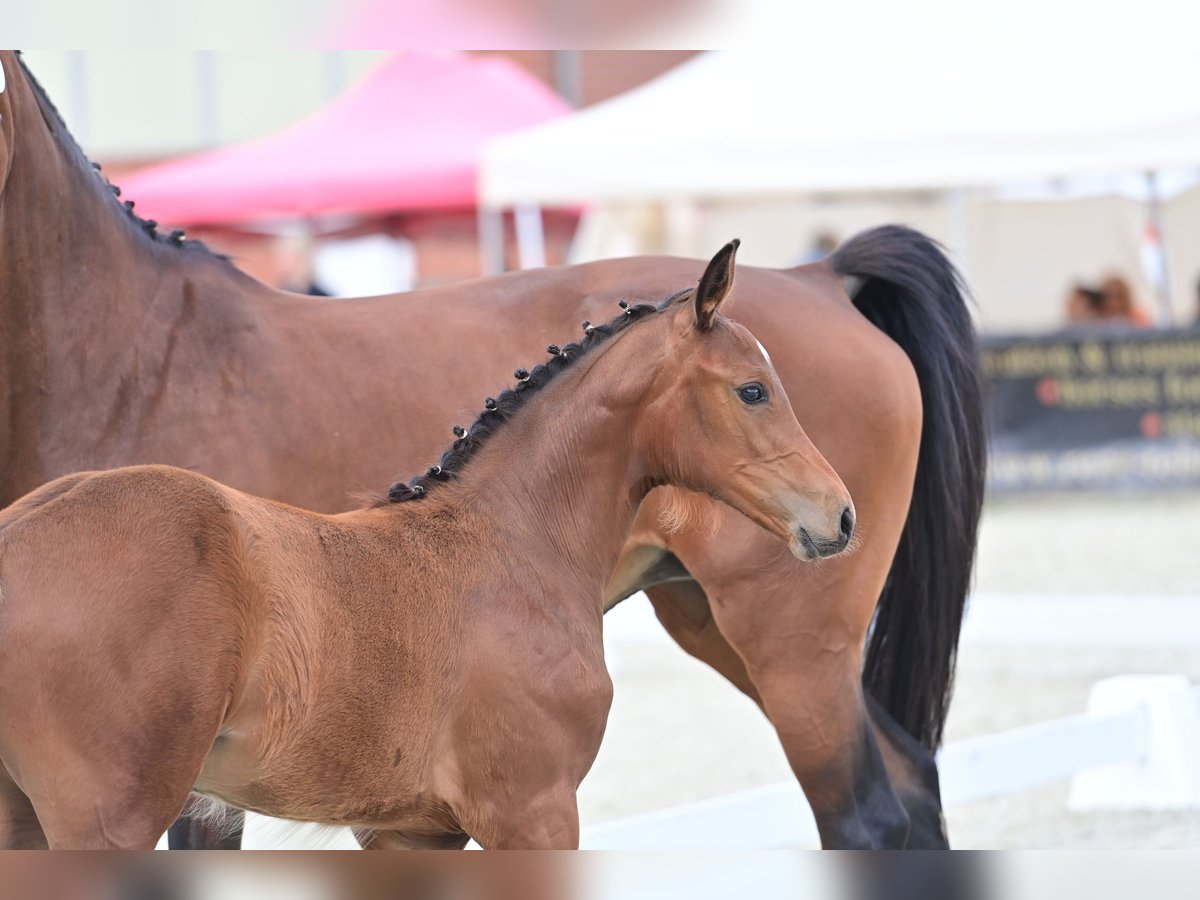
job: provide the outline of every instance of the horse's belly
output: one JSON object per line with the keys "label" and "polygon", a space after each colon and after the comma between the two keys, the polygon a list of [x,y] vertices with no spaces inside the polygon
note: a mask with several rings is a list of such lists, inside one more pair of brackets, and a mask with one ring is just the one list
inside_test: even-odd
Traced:
{"label": "horse's belly", "polygon": [[217,798],[232,806],[283,819],[431,834],[458,833],[459,827],[449,813],[449,804],[437,795],[420,772],[412,771],[398,752],[384,760],[379,751],[363,747],[348,751],[332,736],[311,731],[286,731],[277,735],[271,745],[265,745],[260,734],[250,729],[227,728],[217,739],[196,782],[195,791]]}

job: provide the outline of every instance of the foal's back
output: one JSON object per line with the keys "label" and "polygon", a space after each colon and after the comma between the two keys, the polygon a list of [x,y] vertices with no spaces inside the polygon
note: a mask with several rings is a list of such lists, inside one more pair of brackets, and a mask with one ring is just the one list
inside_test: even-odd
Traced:
{"label": "foal's back", "polygon": [[[148,786],[142,772],[149,746],[186,746],[198,749],[164,761],[166,776],[185,780],[199,770],[203,748],[210,747],[241,676],[239,661],[248,631],[245,613],[228,599],[246,596],[238,542],[225,492],[206,478],[186,471],[156,466],[71,475],[47,484],[4,511],[0,523],[0,758],[29,798],[51,794],[67,785],[98,802],[103,791],[120,791],[133,811]],[[51,841],[70,843],[75,829],[84,835],[95,829],[93,822],[59,822]],[[104,823],[119,846],[123,822]],[[145,747],[125,743],[132,733]]]}
{"label": "foal's back", "polygon": [[[244,610],[223,607],[217,598],[245,595],[242,546],[234,524],[228,490],[198,474],[162,466],[143,466],[100,472],[77,473],[52,481],[0,512],[0,586],[5,598],[0,608],[0,681],[3,697],[13,697],[13,679],[28,679],[30,689],[58,699],[78,693],[58,678],[82,676],[95,667],[89,660],[111,659],[121,675],[134,682],[154,678],[177,680],[171,673],[208,664],[203,653],[184,658],[157,659],[155,649],[173,644],[163,638],[184,623],[201,638],[238,646],[245,634]],[[42,659],[58,657],[63,664],[47,672],[22,672],[21,659],[36,654]],[[224,672],[217,680],[221,692],[230,690],[232,672]],[[183,716],[191,711],[184,697],[172,713]]]}
{"label": "foal's back", "polygon": [[[397,546],[392,525],[400,510],[362,510],[333,518],[240,493],[193,472],[159,465],[67,475],[31,493],[0,513],[0,759],[30,798],[67,779],[82,793],[115,790],[127,798],[133,816],[147,781],[141,770],[153,760],[153,779],[193,784],[222,796],[230,784],[253,786],[237,800],[251,808],[268,803],[297,817],[361,816],[363,797],[346,796],[347,809],[311,806],[305,791],[335,770],[370,787],[372,772],[356,772],[356,761],[381,756],[377,743],[424,737],[432,743],[436,709],[452,683],[455,642],[436,639],[455,624],[444,597],[408,591],[400,573],[416,571],[413,557],[422,557],[421,574],[440,584],[431,555],[421,546]],[[390,775],[419,785],[428,760],[406,757]],[[418,627],[421,619],[437,623],[433,634]],[[193,748],[177,756],[154,748]],[[312,771],[294,771],[298,754]],[[71,844],[70,835],[50,835],[50,840]],[[139,747],[123,743],[138,734]],[[365,642],[367,631],[384,639]]]}
{"label": "foal's back", "polygon": [[[112,664],[122,691],[136,690],[142,680],[193,684],[196,676],[211,680],[211,694],[235,700],[271,640],[272,619],[286,619],[285,626],[298,633],[318,626],[306,620],[319,592],[357,593],[343,571],[371,570],[365,556],[378,556],[370,529],[348,527],[340,520],[244,494],[197,473],[166,466],[150,465],[72,474],[49,483],[0,512],[0,648],[0,696],[13,697],[12,678],[30,678],[30,688],[56,698],[76,693],[52,672],[22,672],[22,661],[61,657],[64,678],[83,677],[90,668],[97,675],[104,660]],[[171,714],[188,717],[197,711],[184,697]]]}

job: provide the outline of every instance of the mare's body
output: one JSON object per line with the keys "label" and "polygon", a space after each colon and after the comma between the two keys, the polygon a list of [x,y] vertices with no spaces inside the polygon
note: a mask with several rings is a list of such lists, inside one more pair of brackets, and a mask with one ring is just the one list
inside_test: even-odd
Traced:
{"label": "mare's body", "polygon": [[[516,274],[391,297],[348,301],[304,298],[272,291],[195,246],[154,239],[117,204],[11,54],[3,56],[9,89],[0,96],[0,324],[0,504],[68,471],[161,462],[198,470],[234,487],[324,512],[351,508],[355,492],[368,491],[433,459],[451,433],[518,361],[577,330],[580,319],[605,320],[617,299],[654,300],[701,275],[702,262],[676,259],[628,259]],[[951,267],[934,245],[912,231],[890,229],[855,238],[827,262],[786,270],[742,268],[729,314],[762,338],[810,436],[843,478],[859,508],[860,544],[855,554],[806,569],[745,518],[701,496],[690,500],[704,515],[672,532],[659,523],[670,489],[650,494],[614,571],[607,602],[644,587],[671,636],[746,692],[769,716],[814,810],[826,846],[875,846],[902,843],[912,818],[914,843],[928,845],[942,841],[932,750],[940,737],[982,492],[982,424],[974,337]],[[863,692],[864,639],[878,603],[881,611],[866,666],[873,703]]]}

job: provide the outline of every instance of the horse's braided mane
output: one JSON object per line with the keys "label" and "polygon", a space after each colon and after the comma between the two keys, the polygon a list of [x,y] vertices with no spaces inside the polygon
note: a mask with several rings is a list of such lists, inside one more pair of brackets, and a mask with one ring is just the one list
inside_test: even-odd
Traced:
{"label": "horse's braided mane", "polygon": [[633,323],[660,312],[690,292],[690,288],[670,295],[656,305],[644,303],[633,305],[620,301],[623,312],[606,324],[599,325],[583,322],[584,336],[579,342],[547,347],[550,359],[530,370],[519,369],[514,372],[516,385],[485,401],[485,408],[469,428],[454,427],[456,439],[442,455],[439,463],[413,479],[392,485],[385,497],[378,500],[374,506],[424,499],[439,485],[455,479],[484,443],[513,417],[515,413],[559,375],[573,366],[577,361],[627,328]]}
{"label": "horse's braided mane", "polygon": [[133,212],[134,203],[130,201],[120,202],[120,188],[110,182],[101,172],[101,166],[88,158],[67,127],[61,114],[35,76],[25,63],[20,51],[15,51],[23,75],[33,91],[37,103],[53,118],[65,141],[67,151],[76,156],[83,165],[92,169],[108,191],[116,198],[117,205],[142,233],[157,244],[165,244],[187,249],[200,251],[213,258],[228,262],[228,257],[213,251],[199,240],[185,239],[183,229],[174,229],[166,234],[158,233],[156,221],[144,219]]}

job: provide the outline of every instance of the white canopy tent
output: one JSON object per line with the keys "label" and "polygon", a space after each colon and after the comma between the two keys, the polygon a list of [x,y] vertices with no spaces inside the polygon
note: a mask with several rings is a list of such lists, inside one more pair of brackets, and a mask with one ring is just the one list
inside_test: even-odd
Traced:
{"label": "white canopy tent", "polygon": [[973,187],[1065,176],[1085,176],[1200,165],[1200,55],[1141,61],[1086,72],[1064,73],[945,54],[943,59],[847,60],[842,53],[816,54],[807,51],[793,55],[721,50],[703,54],[638,89],[564,119],[497,139],[486,149],[482,177],[483,198],[494,205],[612,201],[776,196],[782,193],[858,192]]}
{"label": "white canopy tent", "polygon": [[[1086,194],[1113,195],[1121,252],[1110,249],[1091,266],[1121,267],[1146,294],[1155,288],[1139,270],[1145,216],[1129,216],[1130,198],[1146,200],[1144,174],[1155,171],[1168,191],[1193,182],[1200,164],[1200,58],[1187,45],[1189,34],[1172,37],[1180,52],[1163,43],[1132,43],[1120,57],[1100,56],[1084,42],[1029,56],[998,55],[976,47],[907,53],[903,39],[860,55],[838,41],[810,40],[793,52],[716,51],[705,53],[635,91],[549,124],[504,137],[486,147],[481,172],[481,200],[491,208],[589,204],[603,216],[629,223],[656,208],[658,230],[672,235],[653,246],[635,243],[617,249],[705,253],[714,239],[708,226],[729,218],[746,223],[736,210],[773,208],[795,223],[797,207],[808,210],[810,230],[822,221],[848,218],[830,213],[837,204],[888,211],[891,217],[917,221],[953,246],[969,269],[999,272],[1004,265],[977,258],[988,240],[1011,244],[980,216],[997,204],[997,189],[1054,182],[1087,186]],[[1000,328],[1048,323],[1048,318],[1013,313],[1004,289],[975,283]],[[1055,232],[1040,229],[1028,195],[1017,195],[1030,214],[1017,222],[1009,209],[1003,219],[1013,227],[1046,232],[1045,254],[1054,254],[1052,239],[1063,232],[1063,215],[1052,216]],[[1097,275],[1070,254],[1072,269],[1047,276],[1060,291],[1060,280]],[[1186,240],[1200,239],[1199,223],[1187,229]],[[1077,203],[1080,191],[1064,190],[1059,196]],[[793,259],[803,247],[796,233],[791,250]],[[781,264],[790,260],[777,256],[757,260]],[[1080,216],[1095,217],[1094,202]],[[779,216],[763,232],[776,232]],[[1179,215],[1164,217],[1176,229]],[[1047,304],[1045,295],[1024,302]]]}

